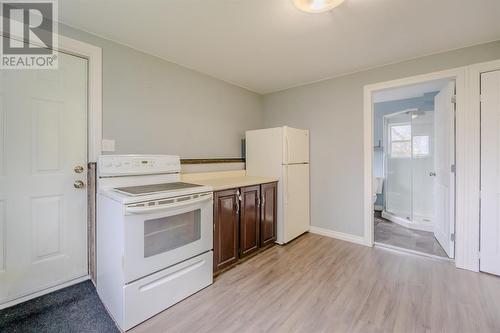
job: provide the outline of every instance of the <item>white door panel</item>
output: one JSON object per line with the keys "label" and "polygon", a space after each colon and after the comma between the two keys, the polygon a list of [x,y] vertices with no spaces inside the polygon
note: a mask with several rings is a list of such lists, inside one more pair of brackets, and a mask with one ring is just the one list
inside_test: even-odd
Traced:
{"label": "white door panel", "polygon": [[500,170],[500,71],[486,73],[481,75],[481,213],[480,248],[481,252],[480,267],[481,271],[493,274],[500,275]]}
{"label": "white door panel", "polygon": [[284,148],[284,164],[288,164],[309,163],[309,131],[287,127],[284,127],[284,136],[283,140]]}
{"label": "white door panel", "polygon": [[71,280],[87,274],[86,224],[87,218],[87,189],[76,189],[73,185],[75,180],[86,181],[86,172],[77,175],[73,170],[76,165],[87,166],[87,60],[77,57],[59,53],[59,70],[15,70],[3,71],[0,79],[0,304]]}
{"label": "white door panel", "polygon": [[310,229],[309,174],[309,164],[297,164],[295,165],[287,165],[283,167],[283,182],[284,218],[284,243],[288,242],[307,231]]}
{"label": "white door panel", "polygon": [[434,130],[435,144],[434,171],[436,175],[434,183],[434,235],[445,251],[450,258],[454,258],[454,241],[452,237],[455,225],[454,222],[455,217],[454,210],[455,177],[450,167],[455,163],[455,147],[454,149],[455,138],[454,129],[455,107],[452,98],[455,93],[455,83],[451,82],[435,96],[435,125]]}

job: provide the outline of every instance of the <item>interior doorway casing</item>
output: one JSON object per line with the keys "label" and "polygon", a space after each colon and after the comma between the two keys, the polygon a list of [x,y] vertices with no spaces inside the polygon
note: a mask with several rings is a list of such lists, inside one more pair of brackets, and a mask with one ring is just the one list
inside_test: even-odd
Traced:
{"label": "interior doorway casing", "polygon": [[[500,60],[486,62],[472,65],[468,69],[467,76],[468,74],[468,82],[469,104],[468,106],[470,115],[477,115],[477,126],[478,130],[477,137],[477,152],[473,151],[474,155],[478,155],[477,168],[480,170],[481,164],[480,146],[481,138],[481,134],[480,130],[481,126],[481,87],[480,83],[482,74],[500,70]],[[476,253],[466,253],[470,256],[469,260],[474,261],[478,264],[475,271],[480,271],[480,216],[478,219],[476,232],[477,236],[477,249]],[[477,182],[474,180],[474,185],[477,186],[478,192],[478,198],[480,199],[481,183],[481,179],[479,175]],[[481,210],[480,201],[478,200],[476,209],[479,213]],[[469,161],[471,163],[477,161]],[[480,171],[477,173],[480,175]]]}
{"label": "interior doorway casing", "polygon": [[479,112],[473,113],[469,111],[470,88],[469,67],[462,67],[458,68],[369,85],[364,87],[364,223],[364,243],[369,246],[374,246],[374,228],[372,194],[373,160],[373,94],[379,91],[428,82],[438,80],[454,80],[456,84],[456,205],[455,217],[456,243],[455,263],[457,267],[477,271],[479,267],[478,249],[479,243]]}

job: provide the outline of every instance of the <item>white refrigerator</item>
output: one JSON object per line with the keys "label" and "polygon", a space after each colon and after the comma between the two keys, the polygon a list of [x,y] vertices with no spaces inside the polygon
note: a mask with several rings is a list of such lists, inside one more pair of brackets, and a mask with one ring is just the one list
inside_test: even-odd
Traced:
{"label": "white refrigerator", "polygon": [[274,177],[279,179],[278,188],[277,223],[277,243],[284,244],[308,231],[310,227],[309,171],[309,131],[284,126],[283,127],[246,131],[246,170],[248,176]]}

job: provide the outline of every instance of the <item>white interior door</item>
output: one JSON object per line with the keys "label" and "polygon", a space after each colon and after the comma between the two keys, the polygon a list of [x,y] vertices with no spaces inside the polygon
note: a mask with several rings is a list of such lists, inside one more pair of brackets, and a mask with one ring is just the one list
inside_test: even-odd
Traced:
{"label": "white interior door", "polygon": [[[87,149],[87,60],[59,52],[59,70],[0,70],[0,307],[23,297],[56,286],[87,274],[87,246],[86,242],[87,200],[87,188],[78,189],[73,186],[76,180],[86,181]],[[81,173],[74,172],[77,165],[84,168]]]}
{"label": "white interior door", "polygon": [[446,253],[450,258],[454,258],[454,242],[455,216],[454,212],[455,182],[455,175],[452,171],[452,167],[455,163],[455,106],[452,100],[455,93],[455,82],[449,82],[445,88],[443,88],[435,98],[435,125],[434,130],[435,144],[434,171],[435,175],[434,186],[434,235],[443,248]]}
{"label": "white interior door", "polygon": [[283,166],[283,174],[284,178],[283,183],[283,188],[284,192],[283,196],[284,200],[284,227],[283,240],[277,240],[281,243],[287,243],[310,229],[309,184],[309,164],[297,164],[293,165],[287,165]]}
{"label": "white interior door", "polygon": [[484,272],[500,275],[500,206],[499,202],[500,198],[500,155],[500,71],[486,73],[481,75],[481,213],[480,246],[481,255],[480,262],[480,270]]}

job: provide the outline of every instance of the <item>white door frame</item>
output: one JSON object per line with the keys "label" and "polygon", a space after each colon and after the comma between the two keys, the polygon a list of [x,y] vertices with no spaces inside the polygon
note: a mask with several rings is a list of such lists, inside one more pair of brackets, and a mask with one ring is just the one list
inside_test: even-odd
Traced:
{"label": "white door frame", "polygon": [[[478,133],[476,151],[473,152],[474,156],[478,155],[478,160],[475,166],[478,170],[479,178],[472,180],[468,180],[479,190],[478,199],[480,198],[481,183],[480,174],[480,165],[481,161],[480,157],[480,132],[481,92],[480,88],[481,74],[488,72],[500,70],[500,60],[485,62],[469,66],[468,70],[469,86],[468,84],[469,100],[469,108],[471,114],[477,115]],[[480,216],[474,229],[472,229],[468,232],[473,232],[477,240],[476,249],[477,251],[473,253],[467,253],[469,261],[474,261],[476,264],[474,271],[480,271],[480,258],[479,254],[480,248]],[[480,214],[480,201],[478,200],[475,207]],[[467,216],[465,217],[469,218],[471,217]]]}
{"label": "white door frame", "polygon": [[374,246],[374,229],[372,195],[373,159],[373,93],[377,91],[421,83],[434,80],[453,79],[456,83],[456,166],[456,203],[455,224],[456,240],[455,261],[456,267],[478,271],[479,225],[479,131],[480,127],[479,112],[472,112],[468,106],[470,81],[468,67],[461,67],[457,68],[421,75],[368,85],[364,87],[364,218],[364,241],[366,246]]}
{"label": "white door frame", "polygon": [[98,158],[102,152],[102,63],[102,48],[64,36],[59,36],[59,45],[58,50],[67,53],[86,58],[88,61],[88,145],[88,162],[97,162]]}
{"label": "white door frame", "polygon": [[[102,56],[102,48],[64,36],[56,35],[58,39],[58,46],[55,50],[84,58],[88,60],[88,88],[87,115],[87,163],[93,162],[97,162],[98,158],[102,152]],[[87,275],[41,291],[30,294],[2,304],[0,308],[5,308],[12,306],[74,284],[81,282],[90,278],[87,271]],[[20,36],[6,35],[0,27],[0,36],[11,38],[22,41],[25,40]],[[89,263],[88,250],[88,238],[86,251],[87,263],[87,268]],[[89,222],[89,215],[87,218],[87,225]]]}

